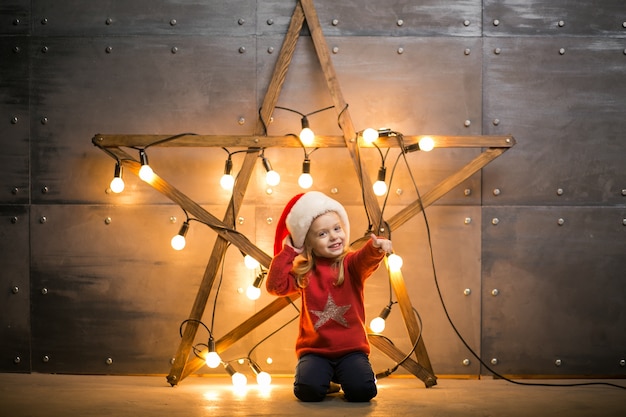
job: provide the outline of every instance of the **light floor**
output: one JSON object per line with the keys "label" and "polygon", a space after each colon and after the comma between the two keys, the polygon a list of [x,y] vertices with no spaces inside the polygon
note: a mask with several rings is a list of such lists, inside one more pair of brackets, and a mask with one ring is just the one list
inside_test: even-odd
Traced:
{"label": "light floor", "polygon": [[[416,378],[387,378],[379,380],[379,395],[371,403],[346,403],[339,394],[327,397],[323,403],[301,403],[292,395],[292,377],[275,378],[270,389],[264,393],[253,383],[243,392],[235,392],[229,378],[193,376],[185,379],[177,387],[171,387],[162,376],[93,376],[30,374],[0,374],[0,417],[77,416],[85,417],[96,416],[135,417],[165,416],[169,417],[220,416],[303,416],[307,417],[374,416],[396,417],[423,416],[506,417],[510,416],[591,417],[626,416],[626,390],[601,385],[574,387],[536,387],[515,385],[502,380],[485,379],[479,380],[439,379],[436,386],[428,389]],[[520,382],[569,383],[588,382],[577,380],[524,380]],[[608,382],[626,386],[626,380],[593,380],[589,382]]]}

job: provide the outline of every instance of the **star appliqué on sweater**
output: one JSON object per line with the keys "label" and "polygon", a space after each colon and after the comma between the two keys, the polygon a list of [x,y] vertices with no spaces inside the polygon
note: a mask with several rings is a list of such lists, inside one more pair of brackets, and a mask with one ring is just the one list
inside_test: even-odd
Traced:
{"label": "star appliqu\u00e9 on sweater", "polygon": [[340,306],[336,305],[330,293],[323,311],[310,310],[311,313],[316,315],[320,319],[315,323],[314,328],[316,331],[322,326],[328,322],[328,321],[333,320],[338,323],[345,327],[349,327],[347,321],[344,316],[345,312],[351,307],[351,304],[344,306]]}

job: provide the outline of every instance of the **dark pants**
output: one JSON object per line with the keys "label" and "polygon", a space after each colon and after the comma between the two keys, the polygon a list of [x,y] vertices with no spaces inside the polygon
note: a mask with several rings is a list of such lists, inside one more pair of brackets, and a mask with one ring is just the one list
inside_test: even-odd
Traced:
{"label": "dark pants", "polygon": [[331,381],[341,385],[346,400],[353,402],[367,402],[378,394],[374,375],[367,355],[361,352],[355,352],[333,360],[313,354],[304,355],[299,360],[297,365],[294,386],[294,395],[302,401],[308,402],[323,401],[329,389]]}

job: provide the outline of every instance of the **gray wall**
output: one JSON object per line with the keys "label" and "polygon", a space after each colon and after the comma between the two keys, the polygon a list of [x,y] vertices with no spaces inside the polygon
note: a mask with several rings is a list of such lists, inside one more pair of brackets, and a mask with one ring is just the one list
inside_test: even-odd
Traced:
{"label": "gray wall", "polygon": [[[395,250],[405,259],[404,274],[411,297],[423,323],[423,336],[436,375],[489,375],[463,345],[448,322],[436,290],[438,283],[451,319],[468,344],[497,372],[517,375],[626,376],[626,340],[626,139],[626,11],[621,0],[594,2],[578,0],[527,1],[513,0],[342,1],[320,0],[315,4],[356,129],[387,126],[406,134],[478,135],[513,134],[518,145],[427,209],[437,282],[430,261],[424,217],[417,216],[392,234]],[[291,1],[141,0],[132,1],[10,0],[0,4],[0,236],[0,372],[167,373],[179,341],[179,324],[188,316],[216,235],[208,228],[193,222],[184,251],[174,252],[168,244],[185,217],[180,208],[127,172],[123,194],[107,193],[115,162],[90,143],[95,133],[198,134],[251,134],[295,3]],[[265,151],[283,181],[268,194],[260,163],[249,187],[237,228],[270,254],[275,224],[285,202],[297,192],[302,150],[273,148]],[[161,175],[221,219],[230,196],[217,185],[227,154],[221,149],[150,149],[150,163]],[[430,153],[413,153],[395,171],[385,214],[389,216],[435,185],[479,154],[475,149],[437,149]],[[213,292],[204,319],[218,338],[273,300],[266,293],[255,303],[240,294],[255,278],[242,264],[238,249],[228,250],[219,295]],[[311,155],[315,189],[334,194],[349,210],[354,239],[368,228],[357,179],[344,149],[320,149]],[[278,105],[308,113],[332,103],[307,33],[301,38]],[[291,373],[295,362],[293,348],[296,326],[292,323],[255,348],[251,355],[270,373]],[[254,346],[298,313],[288,308],[222,354],[227,361],[247,355]],[[374,318],[388,302],[388,283],[380,270],[367,286],[367,315]],[[385,335],[406,352],[410,346],[397,306],[392,312]],[[299,130],[299,117],[277,109],[268,134],[280,135]],[[312,127],[321,134],[340,135],[333,111],[311,116]],[[362,151],[372,179],[381,162],[377,151]],[[376,350],[371,357],[377,371],[395,364]],[[398,152],[392,150],[387,161],[388,177]],[[235,172],[243,159],[234,155]],[[201,328],[197,341],[207,343]]]}

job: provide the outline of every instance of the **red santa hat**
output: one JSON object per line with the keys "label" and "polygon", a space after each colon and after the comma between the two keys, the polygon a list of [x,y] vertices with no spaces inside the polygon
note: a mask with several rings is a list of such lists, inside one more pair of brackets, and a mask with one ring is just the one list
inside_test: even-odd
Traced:
{"label": "red santa hat", "polygon": [[282,250],[284,239],[290,234],[293,245],[297,248],[302,248],[309,229],[313,221],[319,216],[328,212],[336,212],[339,216],[346,236],[346,240],[349,241],[349,230],[350,232],[349,220],[345,208],[337,201],[318,191],[310,191],[310,192],[299,194],[295,196],[289,201],[285,207],[277,225],[274,246],[274,255]]}

